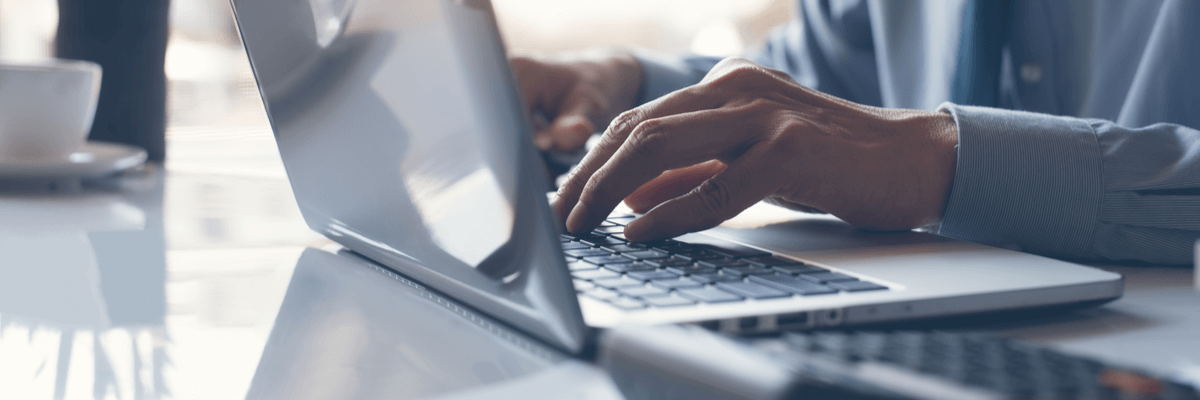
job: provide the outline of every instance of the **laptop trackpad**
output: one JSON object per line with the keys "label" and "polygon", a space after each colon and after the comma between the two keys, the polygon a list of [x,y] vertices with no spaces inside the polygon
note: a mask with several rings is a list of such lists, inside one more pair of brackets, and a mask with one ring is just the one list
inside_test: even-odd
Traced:
{"label": "laptop trackpad", "polygon": [[801,256],[807,253],[813,255],[832,252],[843,253],[847,250],[877,249],[883,247],[961,247],[965,242],[924,232],[904,231],[881,232],[857,229],[849,224],[829,215],[802,213],[767,204],[761,203],[752,207],[736,217],[704,233],[740,242],[751,244]]}

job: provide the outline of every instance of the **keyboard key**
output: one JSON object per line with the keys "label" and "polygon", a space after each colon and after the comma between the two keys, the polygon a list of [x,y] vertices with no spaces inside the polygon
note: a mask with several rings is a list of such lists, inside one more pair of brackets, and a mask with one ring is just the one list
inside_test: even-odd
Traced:
{"label": "keyboard key", "polygon": [[611,289],[615,289],[631,287],[639,287],[644,286],[644,282],[636,280],[621,277],[619,278],[609,278],[592,280],[592,283],[599,287]]}
{"label": "keyboard key", "polygon": [[711,287],[704,287],[702,288],[697,288],[681,289],[677,291],[680,296],[702,302],[711,303],[738,301],[742,300],[743,297]]}
{"label": "keyboard key", "polygon": [[836,293],[837,290],[789,275],[760,275],[748,277],[751,282],[759,283],[780,290],[801,295],[810,295],[829,294]]}
{"label": "keyboard key", "polygon": [[598,265],[615,264],[627,263],[631,263],[635,260],[618,255],[603,255],[605,256],[584,257],[583,261],[594,264]]}
{"label": "keyboard key", "polygon": [[662,259],[670,257],[668,253],[660,251],[654,250],[641,250],[643,251],[638,251],[622,253],[622,256],[640,260],[645,260]]}
{"label": "keyboard key", "polygon": [[619,294],[615,291],[607,289],[599,288],[594,289],[590,290],[584,292],[584,295],[600,300],[608,300],[618,298]]}
{"label": "keyboard key", "polygon": [[574,261],[566,263],[570,271],[576,271],[593,270],[599,268],[596,265],[579,261]]}
{"label": "keyboard key", "polygon": [[671,307],[696,304],[692,300],[681,297],[673,296],[665,296],[661,297],[655,297],[643,298],[644,302],[653,307]]}
{"label": "keyboard key", "polygon": [[624,244],[612,245],[608,245],[601,248],[617,253],[631,252],[644,250],[647,248],[643,245],[634,243],[622,243]]}
{"label": "keyboard key", "polygon": [[582,280],[575,279],[573,282],[574,286],[577,291],[586,291],[595,288],[595,285],[589,282]]}
{"label": "keyboard key", "polygon": [[715,259],[700,261],[697,262],[697,265],[703,266],[720,268],[721,267],[733,267],[749,265],[739,260],[727,258],[723,258],[719,259]]}
{"label": "keyboard key", "polygon": [[621,274],[605,269],[595,269],[597,270],[574,271],[572,272],[572,276],[579,279],[589,280],[609,278],[617,277]]}
{"label": "keyboard key", "polygon": [[606,264],[602,267],[616,272],[648,271],[653,271],[657,269],[656,267],[640,262],[630,262],[632,263]]}
{"label": "keyboard key", "polygon": [[686,243],[680,242],[673,240],[665,240],[656,242],[646,243],[651,247],[662,251],[673,252],[695,249],[695,247]]}
{"label": "keyboard key", "polygon": [[646,304],[638,300],[627,297],[621,297],[615,299],[609,300],[609,303],[615,307],[627,310],[645,308]]}
{"label": "keyboard key", "polygon": [[704,285],[700,283],[692,280],[677,278],[675,279],[668,279],[651,281],[651,284],[656,287],[667,290],[686,288],[697,288]]}
{"label": "keyboard key", "polygon": [[689,266],[673,267],[667,267],[666,270],[673,273],[680,275],[703,274],[707,274],[718,273],[717,269],[711,267],[697,266],[687,265]]}
{"label": "keyboard key", "polygon": [[562,243],[562,250],[572,250],[587,249],[592,247],[587,244],[576,242],[572,242],[568,243]]}
{"label": "keyboard key", "polygon": [[756,275],[775,274],[774,270],[752,265],[744,265],[746,266],[730,267],[721,268],[722,273],[739,276]]}
{"label": "keyboard key", "polygon": [[807,265],[784,265],[782,266],[777,266],[771,267],[776,271],[786,274],[794,275],[799,274],[824,273],[829,271],[823,268]]}
{"label": "keyboard key", "polygon": [[878,290],[885,290],[888,288],[874,283],[863,281],[842,281],[840,282],[833,282],[829,283],[829,287],[844,291],[852,292]]}
{"label": "keyboard key", "polygon": [[631,215],[623,215],[621,216],[610,216],[606,221],[615,225],[625,225],[638,217]]}
{"label": "keyboard key", "polygon": [[621,233],[623,232],[624,227],[620,225],[613,224],[604,226],[603,225],[595,229],[595,230],[606,234]]}
{"label": "keyboard key", "polygon": [[688,278],[702,283],[731,282],[736,281],[743,281],[742,277],[727,274],[711,273],[706,274],[693,274],[688,276]]}
{"label": "keyboard key", "polygon": [[579,240],[581,243],[588,244],[595,246],[603,246],[623,244],[626,242],[624,240],[608,236],[594,236]]}
{"label": "keyboard key", "polygon": [[683,259],[675,258],[667,258],[665,259],[661,259],[647,260],[646,263],[660,267],[686,267],[694,265],[693,261]]}
{"label": "keyboard key", "polygon": [[671,279],[678,278],[678,275],[664,270],[651,270],[649,271],[636,271],[627,273],[626,276],[629,278],[644,281],[654,280]]}
{"label": "keyboard key", "polygon": [[802,265],[805,263],[798,261],[784,258],[777,256],[762,256],[758,257],[745,258],[744,261],[754,264],[768,267],[788,265]]}
{"label": "keyboard key", "polygon": [[823,283],[839,281],[853,281],[858,279],[851,276],[834,272],[822,272],[824,273],[805,274],[799,275],[800,278],[809,280],[818,283]]}
{"label": "keyboard key", "polygon": [[709,250],[729,257],[742,258],[769,256],[770,253],[734,243],[717,240],[712,241],[707,241],[699,245]]}
{"label": "keyboard key", "polygon": [[671,253],[676,257],[695,261],[715,259],[720,258],[724,258],[724,256],[701,249],[693,248],[687,248],[687,249],[672,251]]}
{"label": "keyboard key", "polygon": [[612,253],[602,249],[588,248],[586,249],[570,250],[564,251],[564,254],[570,256],[580,258],[585,257],[602,256],[606,256]]}
{"label": "keyboard key", "polygon": [[563,242],[570,242],[574,240],[574,236],[564,234],[560,234],[560,241]]}
{"label": "keyboard key", "polygon": [[669,295],[669,291],[663,289],[650,286],[641,286],[639,287],[629,287],[618,289],[621,294],[632,297],[642,297],[646,298],[650,297],[667,296]]}
{"label": "keyboard key", "polygon": [[762,299],[786,297],[790,297],[791,293],[786,292],[759,284],[750,282],[720,282],[715,285],[719,289],[727,291],[747,298]]}

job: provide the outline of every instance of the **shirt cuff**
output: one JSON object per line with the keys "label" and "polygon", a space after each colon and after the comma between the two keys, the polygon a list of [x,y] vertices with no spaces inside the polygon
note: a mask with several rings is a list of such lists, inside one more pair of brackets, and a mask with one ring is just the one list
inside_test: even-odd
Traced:
{"label": "shirt cuff", "polygon": [[959,135],[958,158],[954,181],[939,230],[941,234],[981,243],[1051,256],[1074,257],[1089,254],[1103,197],[1100,150],[1096,134],[1086,120],[990,108],[961,106],[944,102],[938,110],[954,115]]}
{"label": "shirt cuff", "polygon": [[698,83],[704,77],[703,73],[699,73],[681,57],[670,57],[643,51],[637,51],[632,54],[642,66],[643,80],[637,99],[638,106],[679,89]]}

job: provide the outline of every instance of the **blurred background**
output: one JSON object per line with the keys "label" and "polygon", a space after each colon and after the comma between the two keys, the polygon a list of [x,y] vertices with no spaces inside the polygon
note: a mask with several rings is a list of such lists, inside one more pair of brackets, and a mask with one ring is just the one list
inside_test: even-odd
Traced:
{"label": "blurred background", "polygon": [[[494,7],[510,53],[549,53],[594,47],[638,47],[672,53],[690,52],[720,56],[737,55],[762,40],[771,28],[787,21],[792,13],[792,0],[493,0]],[[173,135],[186,135],[195,128],[215,125],[232,126],[260,126],[266,122],[249,65],[238,38],[228,0],[174,0],[171,5],[171,33],[165,70],[169,81],[169,117]],[[55,0],[0,0],[0,58],[8,60],[35,60],[50,57],[57,20],[57,8]]]}
{"label": "blurred background", "polygon": [[[120,398],[243,399],[299,254],[306,247],[330,243],[304,226],[287,181],[245,53],[241,47],[228,0],[173,0],[165,70],[168,81],[167,183],[139,190],[137,206],[143,222],[125,241],[105,238],[116,234],[90,234],[90,245],[81,239],[81,255],[103,252],[106,241],[157,242],[158,270],[121,278],[140,280],[160,303],[131,305],[132,309],[149,308],[144,318],[131,322],[111,321],[82,327],[25,319],[14,309],[4,308],[0,314],[0,359],[11,361],[0,366],[0,398]],[[594,47],[638,47],[671,53],[691,52],[709,55],[737,55],[760,42],[771,28],[790,19],[792,0],[494,0],[494,8],[511,53],[549,53]],[[58,12],[56,0],[0,0],[0,61],[37,61],[51,56]],[[103,279],[118,277],[109,271],[102,277],[90,277],[86,286],[104,287]],[[100,269],[126,270],[127,259],[100,265]],[[114,316],[115,309],[100,314]]]}

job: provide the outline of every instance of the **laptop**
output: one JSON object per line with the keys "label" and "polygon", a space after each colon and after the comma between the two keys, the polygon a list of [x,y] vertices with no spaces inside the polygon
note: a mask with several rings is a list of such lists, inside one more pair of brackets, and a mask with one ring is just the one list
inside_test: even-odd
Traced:
{"label": "laptop", "polygon": [[548,208],[545,165],[532,144],[530,122],[516,89],[490,3],[485,0],[231,0],[241,34],[297,201],[308,226],[339,244],[563,350],[577,354],[584,351],[596,330],[626,325],[693,323],[729,333],[757,333],[781,330],[838,327],[1040,307],[1099,304],[1122,296],[1122,276],[1088,267],[921,232],[865,232],[830,217],[791,213],[787,219],[756,223],[753,214],[771,206],[761,205],[721,227],[657,243],[626,243],[621,234],[622,225],[638,216],[616,213],[599,230],[580,236],[565,235]]}

